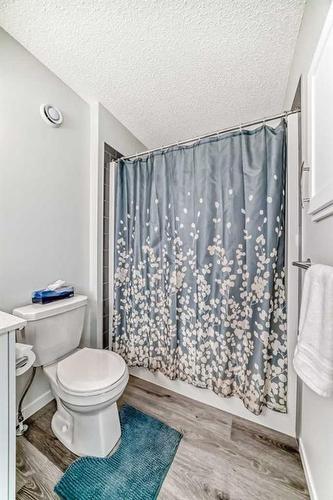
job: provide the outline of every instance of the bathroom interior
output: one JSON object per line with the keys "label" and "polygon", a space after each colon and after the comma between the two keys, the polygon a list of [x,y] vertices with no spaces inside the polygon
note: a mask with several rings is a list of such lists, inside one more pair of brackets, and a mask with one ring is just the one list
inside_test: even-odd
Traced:
{"label": "bathroom interior", "polygon": [[144,0],[84,0],[0,0],[0,219],[2,238],[0,249],[0,500],[26,499],[101,500],[260,500],[333,500],[333,137],[333,2],[329,0]]}

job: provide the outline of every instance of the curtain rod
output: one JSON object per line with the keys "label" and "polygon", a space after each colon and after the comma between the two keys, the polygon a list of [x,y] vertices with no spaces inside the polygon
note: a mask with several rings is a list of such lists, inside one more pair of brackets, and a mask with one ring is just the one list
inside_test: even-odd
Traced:
{"label": "curtain rod", "polygon": [[236,130],[242,130],[243,128],[263,123],[292,115],[300,112],[300,109],[297,109],[286,111],[282,113],[262,119],[244,123],[242,123],[239,125],[226,128],[220,130],[196,137],[156,148],[139,153],[133,154],[128,156],[124,156],[120,158],[115,163],[115,164],[120,160],[124,160],[141,157],[149,154],[158,150],[162,150],[192,142],[198,141],[202,139],[208,138],[215,135],[219,136],[220,134],[230,132]]}

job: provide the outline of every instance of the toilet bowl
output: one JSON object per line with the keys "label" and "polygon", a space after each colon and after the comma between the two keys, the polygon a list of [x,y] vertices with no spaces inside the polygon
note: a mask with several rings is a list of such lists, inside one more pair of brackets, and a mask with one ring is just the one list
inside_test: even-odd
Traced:
{"label": "toilet bowl", "polygon": [[120,356],[110,351],[95,349],[83,348],[59,361],[44,367],[43,370],[49,381],[57,403],[57,410],[52,419],[52,429],[57,438],[70,450],[77,455],[82,456],[88,455],[102,457],[109,455],[119,442],[121,434],[117,402],[126,387],[129,375],[127,365]]}
{"label": "toilet bowl", "polygon": [[52,429],[57,438],[71,451],[80,456],[90,455],[100,457],[105,457],[116,449],[121,436],[121,431],[117,406],[117,401],[122,394],[127,384],[129,375],[127,365],[119,355],[107,350],[87,348],[78,349],[82,334],[87,297],[80,295],[47,304],[32,304],[14,309],[14,315],[26,319],[27,326],[18,341],[32,345],[36,358],[35,366],[41,366],[48,379],[57,404],[57,409],[52,419]]}

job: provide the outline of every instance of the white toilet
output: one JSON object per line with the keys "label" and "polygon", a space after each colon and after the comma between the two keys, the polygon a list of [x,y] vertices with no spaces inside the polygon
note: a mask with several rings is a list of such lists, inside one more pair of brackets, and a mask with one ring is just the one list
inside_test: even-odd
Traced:
{"label": "white toilet", "polygon": [[122,394],[128,382],[128,368],[123,359],[117,354],[107,350],[86,348],[78,349],[83,329],[87,297],[81,295],[70,298],[47,304],[32,304],[14,309],[13,314],[27,320],[27,325],[19,340],[32,345],[36,356],[35,366],[41,366],[49,381],[57,403],[57,410],[52,419],[52,430],[59,440],[74,453],[81,456],[88,455],[102,457],[107,456],[116,446],[120,439],[121,433],[118,411],[116,402]]}

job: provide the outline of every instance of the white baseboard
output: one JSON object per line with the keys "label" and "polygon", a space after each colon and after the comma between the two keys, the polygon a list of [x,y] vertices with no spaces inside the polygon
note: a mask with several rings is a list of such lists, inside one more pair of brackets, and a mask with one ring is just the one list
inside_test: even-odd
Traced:
{"label": "white baseboard", "polygon": [[42,394],[37,398],[22,408],[22,412],[25,420],[42,408],[52,400],[54,399],[54,397],[50,389]]}
{"label": "white baseboard", "polygon": [[314,483],[309,464],[304,447],[303,443],[301,438],[298,440],[299,444],[299,451],[304,471],[307,484],[311,500],[319,500],[315,489]]}

